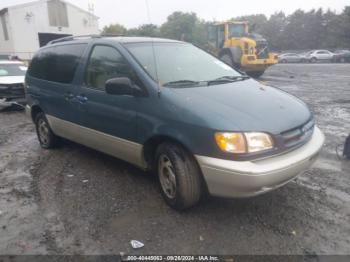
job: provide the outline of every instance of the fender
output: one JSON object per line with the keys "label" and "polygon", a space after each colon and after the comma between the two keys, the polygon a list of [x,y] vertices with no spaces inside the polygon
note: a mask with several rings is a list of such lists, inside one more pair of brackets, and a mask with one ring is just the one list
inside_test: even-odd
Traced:
{"label": "fender", "polygon": [[196,147],[193,142],[195,141],[191,141],[190,136],[183,131],[181,131],[181,128],[177,128],[173,126],[167,125],[163,125],[159,126],[151,133],[144,139],[143,144],[147,144],[147,142],[155,138],[160,137],[168,138],[172,140],[177,142],[193,153],[195,152],[193,152]]}

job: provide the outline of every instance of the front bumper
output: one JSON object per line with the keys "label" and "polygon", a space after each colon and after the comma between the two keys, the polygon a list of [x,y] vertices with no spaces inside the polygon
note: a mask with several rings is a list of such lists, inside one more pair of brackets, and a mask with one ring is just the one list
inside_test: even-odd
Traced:
{"label": "front bumper", "polygon": [[315,127],[314,134],[308,143],[294,150],[284,154],[265,159],[253,161],[233,161],[196,155],[199,164],[208,187],[209,193],[212,195],[224,197],[249,197],[259,195],[275,189],[287,183],[298,175],[306,171],[312,165],[324,143],[324,136],[319,128]]}
{"label": "front bumper", "polygon": [[24,98],[18,97],[20,98],[2,98],[0,95],[0,110],[5,108],[10,107],[14,105],[18,105],[22,107],[26,104],[26,99]]}
{"label": "front bumper", "polygon": [[254,55],[242,55],[241,62],[241,67],[244,68],[245,71],[261,71],[265,70],[269,67],[278,63],[278,60],[276,55],[272,53],[270,53],[268,57],[263,59],[258,58]]}

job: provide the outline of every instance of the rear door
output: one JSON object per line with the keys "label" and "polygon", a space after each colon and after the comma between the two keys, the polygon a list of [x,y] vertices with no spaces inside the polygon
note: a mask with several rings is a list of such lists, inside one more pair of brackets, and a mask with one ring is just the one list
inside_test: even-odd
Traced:
{"label": "rear door", "polygon": [[72,122],[76,122],[77,121],[76,117],[77,105],[74,101],[74,97],[77,87],[74,80],[75,80],[76,71],[87,44],[68,44],[66,45],[59,45],[45,48],[36,55],[31,64],[28,74],[29,75],[27,81],[29,94],[40,104],[40,106],[49,117],[51,116],[55,118]]}
{"label": "rear door", "polygon": [[296,54],[291,54],[292,63],[293,62],[299,62],[300,59],[298,55]]}
{"label": "rear door", "polygon": [[329,52],[323,51],[318,51],[317,54],[317,58],[321,60],[325,60],[330,59],[330,57],[328,53]]}
{"label": "rear door", "polygon": [[325,60],[329,60],[333,59],[333,53],[332,53],[328,51],[324,51],[325,59]]}

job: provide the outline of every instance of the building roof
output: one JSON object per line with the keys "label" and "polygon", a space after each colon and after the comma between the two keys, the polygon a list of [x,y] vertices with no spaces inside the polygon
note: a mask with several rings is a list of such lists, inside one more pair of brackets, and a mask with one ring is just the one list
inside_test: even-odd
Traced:
{"label": "building roof", "polygon": [[[26,3],[18,4],[2,8],[1,10],[0,8],[0,16],[2,13],[6,13],[8,10],[9,9],[16,8],[20,8],[29,6],[41,3],[45,3],[53,0],[37,0],[35,1],[28,2]],[[65,3],[76,9],[80,10],[80,11],[88,14],[98,19],[99,17],[88,11],[73,4],[68,1],[64,0],[58,0]]]}

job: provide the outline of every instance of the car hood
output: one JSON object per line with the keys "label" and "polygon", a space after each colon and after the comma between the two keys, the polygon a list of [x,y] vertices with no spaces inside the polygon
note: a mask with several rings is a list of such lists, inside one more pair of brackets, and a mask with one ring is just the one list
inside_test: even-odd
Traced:
{"label": "car hood", "polygon": [[176,93],[183,109],[182,116],[183,118],[194,113],[204,122],[212,128],[217,130],[230,131],[255,131],[268,132],[272,134],[277,134],[292,129],[305,123],[313,116],[305,103],[293,96],[279,89],[264,85],[254,80],[250,79],[249,80],[213,86],[189,88],[172,88],[171,90]]}
{"label": "car hood", "polygon": [[4,77],[0,77],[0,85],[13,84],[15,84],[24,83],[25,77],[26,76],[2,76]]}

